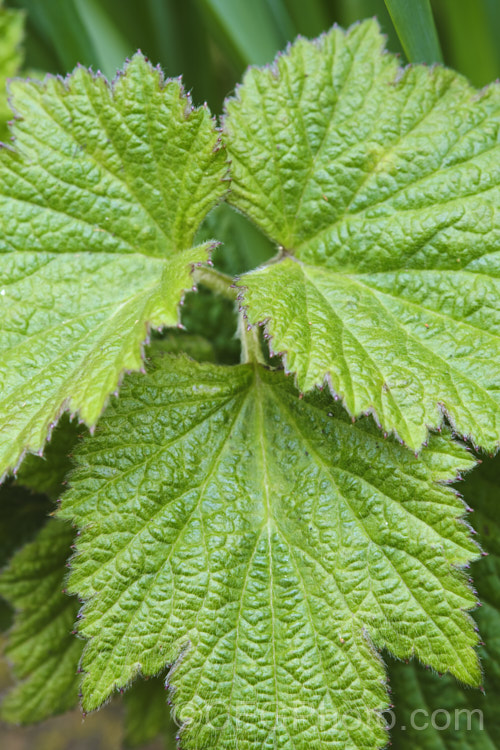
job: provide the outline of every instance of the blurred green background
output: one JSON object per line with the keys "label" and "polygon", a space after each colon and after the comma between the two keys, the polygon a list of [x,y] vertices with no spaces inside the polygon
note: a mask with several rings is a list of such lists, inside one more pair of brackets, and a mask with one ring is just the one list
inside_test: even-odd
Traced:
{"label": "blurred green background", "polygon": [[[384,0],[140,0],[7,0],[7,6],[24,9],[27,14],[25,50],[27,67],[64,75],[78,63],[98,69],[111,78],[126,58],[139,48],[155,63],[159,63],[168,76],[183,75],[186,87],[192,91],[195,103],[208,102],[215,113],[220,113],[223,99],[235,86],[248,64],[266,64],[297,35],[316,36],[336,22],[344,27],[362,18],[377,16],[388,38],[388,48],[395,52],[403,52]],[[496,0],[432,0],[432,6],[445,63],[463,73],[478,87],[498,78],[500,71],[500,3]],[[420,17],[419,8],[429,4],[420,0],[393,1],[387,3],[394,15],[400,6],[407,15],[409,29],[423,40],[429,31],[418,27]]]}
{"label": "blurred green background", "polygon": [[[376,16],[388,38],[388,48],[401,55],[402,62],[415,61],[432,62],[442,60],[468,77],[479,88],[500,77],[500,0],[431,0],[346,0],[140,0],[5,0],[4,5],[25,12],[24,70],[34,75],[43,72],[65,74],[80,63],[112,78],[127,57],[139,48],[155,63],[160,64],[167,76],[183,76],[185,87],[191,91],[195,105],[207,101],[214,114],[221,114],[225,96],[231,93],[249,64],[267,64],[299,34],[314,38],[335,23],[346,27],[360,19]],[[118,700],[84,721],[78,710],[29,729],[0,727],[0,747],[4,750],[52,750],[117,749],[124,746],[123,709]],[[202,231],[223,240],[230,251],[218,256],[218,266],[229,273],[238,273],[270,257],[274,248],[243,218],[222,205],[210,218]],[[208,323],[206,313],[197,309],[204,301],[203,294],[187,301],[184,319],[190,332],[210,338],[210,358],[227,363],[238,359],[238,344],[233,341],[234,327],[229,310],[212,306]],[[176,747],[172,730],[164,730],[163,736],[143,748]],[[0,662],[0,688],[7,686],[9,679],[6,665]],[[211,325],[214,335],[206,334]],[[196,328],[201,319],[202,331]]]}

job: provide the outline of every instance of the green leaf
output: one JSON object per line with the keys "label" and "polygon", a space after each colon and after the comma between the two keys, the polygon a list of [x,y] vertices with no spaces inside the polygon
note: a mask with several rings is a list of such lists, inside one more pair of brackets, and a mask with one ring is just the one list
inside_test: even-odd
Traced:
{"label": "green leaf", "polygon": [[136,681],[132,687],[124,696],[125,712],[125,746],[130,747],[140,747],[160,736],[164,737],[166,746],[174,747],[174,742],[167,742],[175,737],[175,725],[169,714],[164,683],[164,678],[155,677],[150,679]]}
{"label": "green leaf", "polygon": [[127,685],[139,672],[149,676],[174,663],[169,676],[179,722],[186,722],[184,744],[188,747],[292,748],[331,747],[333,740],[344,749],[379,747],[387,741],[378,712],[386,705],[384,668],[376,649],[385,646],[401,658],[414,654],[437,669],[447,670],[466,683],[479,684],[480,672],[473,647],[477,641],[470,617],[462,612],[476,601],[459,568],[478,553],[465,525],[457,521],[464,503],[443,483],[474,463],[465,450],[446,437],[436,436],[419,458],[393,441],[383,441],[370,419],[353,424],[325,393],[300,400],[286,376],[251,364],[225,368],[165,356],[145,378],[131,376],[98,425],[95,436],[80,446],[71,488],[63,500],[61,513],[82,529],[68,586],[86,601],[79,630],[89,641],[84,654],[83,708],[96,709],[116,688]]}
{"label": "green leaf", "polygon": [[[474,614],[484,645],[480,650],[484,682],[485,694],[461,687],[445,676],[441,678],[414,665],[393,664],[390,671],[393,697],[396,707],[396,721],[392,738],[395,750],[412,750],[416,747],[422,750],[495,750],[500,736],[500,717],[498,711],[498,697],[500,693],[500,527],[498,516],[498,504],[500,500],[500,456],[493,461],[487,462],[468,478],[463,489],[465,499],[474,505],[474,525],[480,533],[480,540],[490,556],[473,563],[474,582],[483,606]],[[433,724],[441,728],[436,730]]]}
{"label": "green leaf", "polygon": [[104,79],[80,68],[66,81],[48,77],[44,83],[16,82],[12,86],[17,150],[0,153],[0,360],[1,400],[0,475],[17,464],[24,451],[39,452],[49,429],[63,410],[77,412],[90,427],[96,422],[110,392],[115,390],[124,371],[141,368],[141,348],[150,327],[178,324],[178,305],[184,291],[192,287],[191,266],[206,260],[208,244],[192,248],[193,238],[204,216],[225,191],[226,159],[207,108],[193,109],[178,80],[167,81],[138,54],[110,87]]}
{"label": "green leaf", "polygon": [[0,578],[0,593],[10,602],[17,612],[5,652],[7,657],[13,664],[13,670],[18,683],[5,697],[0,708],[0,717],[6,721],[25,724],[39,721],[54,714],[63,712],[75,706],[78,700],[79,678],[77,671],[82,649],[82,642],[71,634],[78,611],[78,602],[62,593],[66,569],[65,564],[74,534],[70,526],[59,520],[50,519],[36,539],[18,552]]}
{"label": "green leaf", "polygon": [[9,136],[7,125],[8,120],[13,117],[7,101],[7,80],[17,74],[22,62],[22,55],[20,47],[23,36],[24,20],[24,14],[16,10],[7,9],[3,7],[3,0],[0,0],[0,139],[5,141]]}
{"label": "green leaf", "polygon": [[225,125],[233,179],[231,201],[284,249],[275,263],[241,277],[250,323],[265,322],[275,352],[285,353],[286,370],[296,372],[299,389],[306,391],[326,381],[352,415],[373,412],[382,426],[416,450],[426,440],[428,428],[440,425],[446,412],[455,430],[490,450],[500,441],[500,150],[498,131],[500,88],[497,84],[478,94],[461,76],[440,67],[413,66],[401,71],[394,57],[382,52],[383,40],[375,21],[367,21],[346,32],[335,28],[314,42],[301,39],[269,69],[249,69],[235,99],[228,101]]}

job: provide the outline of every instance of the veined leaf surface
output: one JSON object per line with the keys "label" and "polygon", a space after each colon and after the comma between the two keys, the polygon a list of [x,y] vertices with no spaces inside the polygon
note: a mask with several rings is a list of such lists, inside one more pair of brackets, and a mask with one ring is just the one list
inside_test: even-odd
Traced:
{"label": "veined leaf surface", "polygon": [[394,56],[383,52],[383,38],[375,21],[367,21],[345,32],[337,27],[313,42],[300,39],[268,69],[249,69],[235,99],[228,100],[225,127],[233,177],[231,201],[283,248],[281,261],[242,276],[243,301],[251,323],[265,322],[273,350],[285,354],[286,369],[295,372],[299,389],[306,391],[327,381],[352,415],[373,412],[381,425],[416,450],[427,438],[428,428],[440,425],[445,411],[457,432],[492,450],[500,441],[500,91],[498,83],[479,93],[461,76],[441,67],[412,66],[401,71]]}
{"label": "veined leaf surface", "polygon": [[384,668],[376,649],[385,646],[401,658],[413,654],[436,669],[450,672],[466,683],[479,684],[480,672],[473,648],[477,640],[470,617],[463,612],[476,601],[459,568],[478,553],[465,525],[456,520],[463,513],[463,502],[444,484],[473,463],[465,450],[445,436],[437,436],[419,458],[393,441],[384,441],[368,419],[354,425],[325,393],[299,400],[291,382],[282,375],[251,364],[226,368],[165,356],[146,377],[131,376],[100,421],[94,436],[76,451],[77,466],[60,512],[82,529],[68,587],[86,601],[79,631],[90,640],[84,654],[83,708],[96,709],[115,688],[127,685],[136,674],[152,675],[174,663],[169,677],[179,721],[186,722],[184,740],[188,747],[293,748],[378,748],[387,742],[379,712],[387,705]]}
{"label": "veined leaf surface", "polygon": [[192,247],[194,235],[206,212],[223,196],[226,159],[207,108],[194,109],[176,79],[167,81],[140,55],[136,55],[110,87],[105,79],[79,67],[66,81],[49,77],[43,82],[12,82],[12,104],[17,118],[14,125],[15,151],[4,149],[0,158],[0,475],[17,464],[24,451],[40,451],[50,426],[64,409],[78,413],[90,427],[96,422],[110,392],[116,389],[123,372],[141,367],[141,347],[151,326],[176,325],[178,318],[177,307],[184,291],[192,286],[191,265],[206,261],[208,244]]}

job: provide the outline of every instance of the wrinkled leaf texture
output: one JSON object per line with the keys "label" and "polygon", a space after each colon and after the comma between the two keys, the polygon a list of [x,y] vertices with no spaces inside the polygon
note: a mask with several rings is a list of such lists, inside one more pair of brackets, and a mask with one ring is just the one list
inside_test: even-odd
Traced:
{"label": "wrinkled leaf texture", "polygon": [[51,427],[64,409],[76,413],[91,427],[95,424],[110,393],[116,389],[124,371],[142,367],[141,348],[150,328],[178,324],[178,305],[184,292],[192,286],[191,266],[207,260],[208,243],[193,248],[195,232],[206,214],[225,192],[226,157],[207,107],[193,108],[178,80],[166,80],[138,53],[110,86],[103,77],[79,68],[65,80],[47,77],[44,82],[14,81],[11,85],[11,101],[16,117],[13,127],[15,150],[3,149],[0,158],[0,476],[16,466],[25,451],[40,452]]}
{"label": "wrinkled leaf texture", "polygon": [[75,455],[76,467],[59,513],[81,529],[68,588],[86,602],[78,630],[89,640],[83,658],[83,710],[94,710],[118,687],[125,687],[137,674],[152,675],[173,664],[169,677],[179,723],[186,723],[182,741],[189,747],[310,747],[377,748],[387,741],[379,713],[386,705],[385,672],[376,648],[385,647],[401,658],[412,656],[477,686],[482,678],[474,648],[478,640],[470,617],[462,612],[476,603],[460,568],[478,553],[465,525],[456,519],[463,513],[463,502],[444,484],[475,463],[465,450],[445,436],[436,436],[419,458],[393,441],[384,441],[369,419],[354,424],[326,393],[299,400],[290,379],[257,365],[215,366],[164,355],[146,376],[131,376],[100,421],[93,439],[82,442]]}
{"label": "wrinkled leaf texture", "polygon": [[294,373],[302,392],[326,383],[353,416],[372,412],[385,431],[392,432],[414,450],[427,440],[428,428],[440,426],[446,413],[456,431],[492,451],[500,440],[500,89],[498,82],[477,93],[462,76],[446,68],[417,65],[400,70],[395,57],[383,51],[384,40],[374,19],[352,27],[347,33],[337,27],[314,41],[299,39],[268,68],[250,68],[236,94],[226,105],[225,131],[232,168],[231,202],[283,248],[278,261],[241,277],[242,299],[251,323],[264,323],[274,352],[284,353],[286,369]]}

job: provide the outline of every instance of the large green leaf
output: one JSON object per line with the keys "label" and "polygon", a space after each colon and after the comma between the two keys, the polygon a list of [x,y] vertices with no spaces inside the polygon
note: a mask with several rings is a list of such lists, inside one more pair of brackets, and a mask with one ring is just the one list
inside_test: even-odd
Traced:
{"label": "large green leaf", "polygon": [[3,8],[3,0],[0,0],[0,139],[4,141],[8,138],[7,122],[13,116],[7,101],[7,80],[18,73],[22,60],[22,55],[20,47],[23,34],[24,14],[16,10]]}
{"label": "large green leaf", "polygon": [[473,520],[482,543],[490,555],[474,563],[472,572],[482,606],[474,615],[484,644],[480,650],[485,693],[463,688],[446,676],[441,678],[414,665],[393,664],[390,674],[396,711],[395,724],[392,736],[394,748],[398,750],[412,750],[417,747],[421,750],[496,750],[500,733],[500,716],[498,710],[498,698],[500,693],[500,531],[498,509],[500,498],[500,456],[484,465],[470,476],[464,488],[464,498],[474,506]]}
{"label": "large green leaf", "polygon": [[79,686],[78,665],[82,649],[82,642],[71,634],[78,611],[78,602],[62,592],[66,569],[65,564],[74,534],[70,526],[59,520],[51,519],[33,541],[17,552],[0,578],[0,592],[17,611],[5,653],[13,665],[17,683],[4,699],[0,708],[0,717],[8,721],[19,723],[32,723],[73,707],[77,703]]}
{"label": "large green leaf", "polygon": [[90,640],[84,654],[83,709],[97,708],[115,688],[127,685],[136,674],[154,675],[167,664],[175,664],[169,676],[179,721],[187,723],[184,740],[188,747],[308,747],[377,748],[387,741],[378,712],[386,705],[384,668],[375,648],[386,646],[400,658],[412,655],[473,685],[480,681],[472,620],[462,610],[474,606],[474,597],[459,568],[478,553],[465,525],[456,521],[463,511],[462,501],[443,483],[474,463],[464,450],[445,436],[435,436],[419,458],[393,441],[384,441],[369,419],[354,424],[326,393],[299,400],[290,379],[255,365],[220,367],[164,356],[146,377],[131,376],[101,419],[93,439],[82,443],[75,457],[78,463],[60,513],[82,529],[68,587],[86,601],[79,631]]}
{"label": "large green leaf", "polygon": [[66,81],[48,77],[44,83],[16,81],[12,86],[17,150],[0,153],[0,268],[0,474],[17,463],[24,450],[40,451],[50,426],[64,409],[77,412],[87,424],[94,425],[110,392],[116,388],[124,371],[141,368],[141,347],[150,326],[176,325],[182,292],[191,287],[190,266],[207,260],[207,245],[191,247],[197,228],[212,205],[223,195],[226,160],[207,108],[193,109],[178,80],[162,81],[162,74],[137,54],[111,88],[103,78],[80,68]]}
{"label": "large green leaf", "polygon": [[496,84],[478,94],[460,75],[440,67],[411,66],[402,72],[393,56],[382,52],[383,40],[375,21],[367,21],[346,32],[336,28],[313,42],[300,39],[268,69],[249,69],[235,99],[228,101],[225,125],[233,178],[232,201],[284,248],[278,261],[241,278],[250,323],[265,322],[274,351],[284,353],[287,370],[295,372],[300,389],[305,391],[326,381],[354,417],[371,411],[386,431],[392,431],[414,449],[426,440],[427,428],[440,425],[445,411],[456,430],[489,449],[500,441],[500,151],[499,139],[500,87]]}

